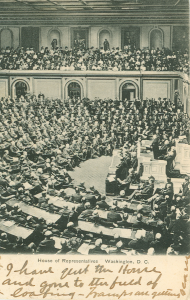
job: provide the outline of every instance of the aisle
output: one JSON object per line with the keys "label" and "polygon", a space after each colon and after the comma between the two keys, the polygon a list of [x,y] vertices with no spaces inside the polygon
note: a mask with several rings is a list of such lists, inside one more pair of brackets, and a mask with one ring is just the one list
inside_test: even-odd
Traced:
{"label": "aisle", "polygon": [[76,167],[74,170],[69,172],[70,176],[74,179],[73,183],[77,185],[81,182],[85,182],[85,185],[88,189],[90,186],[94,186],[101,194],[105,194],[105,180],[108,173],[109,167],[111,163],[112,157],[108,156],[104,156],[94,159],[90,159],[80,164],[80,167]]}

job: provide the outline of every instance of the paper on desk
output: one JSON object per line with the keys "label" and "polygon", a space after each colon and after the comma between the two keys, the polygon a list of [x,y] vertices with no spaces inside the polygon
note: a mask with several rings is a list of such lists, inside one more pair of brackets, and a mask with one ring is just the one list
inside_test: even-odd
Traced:
{"label": "paper on desk", "polygon": [[129,229],[122,229],[120,235],[122,238],[129,238],[130,240],[131,236],[131,231],[133,230]]}
{"label": "paper on desk", "polygon": [[14,225],[16,223],[13,221],[7,221],[3,222],[3,225],[7,227],[10,227]]}
{"label": "paper on desk", "polygon": [[30,189],[32,189],[34,187],[27,182],[25,183],[23,183],[23,185],[25,189],[25,190]]}
{"label": "paper on desk", "polygon": [[79,252],[84,255],[88,255],[89,249],[93,249],[94,247],[94,245],[90,245],[86,243],[84,243],[79,247],[78,252]]}
{"label": "paper on desk", "polygon": [[98,214],[100,218],[108,219],[107,218],[107,216],[108,212],[103,210],[98,210]]}
{"label": "paper on desk", "polygon": [[60,249],[62,248],[61,243],[61,242],[65,242],[67,240],[64,238],[53,237],[53,239],[55,242],[55,248]]}
{"label": "paper on desk", "polygon": [[70,194],[70,196],[76,193],[76,191],[72,188],[66,188],[64,191],[67,196],[69,196]]}
{"label": "paper on desk", "polygon": [[136,235],[135,233],[135,238],[145,237],[146,235],[146,230],[142,230],[144,229],[140,230],[137,230]]}
{"label": "paper on desk", "polygon": [[90,232],[92,227],[95,225],[93,223],[89,223],[88,221],[88,223],[80,220],[78,222],[78,228],[82,229],[80,230],[89,231]]}

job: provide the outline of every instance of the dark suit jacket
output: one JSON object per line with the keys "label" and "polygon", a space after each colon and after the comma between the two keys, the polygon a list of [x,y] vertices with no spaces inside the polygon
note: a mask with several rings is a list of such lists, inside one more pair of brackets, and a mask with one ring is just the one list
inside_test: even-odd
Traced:
{"label": "dark suit jacket", "polygon": [[107,216],[107,220],[110,222],[115,222],[123,220],[122,219],[120,214],[113,211],[109,211],[111,212],[108,212]]}
{"label": "dark suit jacket", "polygon": [[108,253],[106,251],[101,249],[99,246],[95,246],[95,248],[91,249],[89,249],[89,253],[87,254],[94,254],[92,255],[97,254],[104,254],[104,255]]}

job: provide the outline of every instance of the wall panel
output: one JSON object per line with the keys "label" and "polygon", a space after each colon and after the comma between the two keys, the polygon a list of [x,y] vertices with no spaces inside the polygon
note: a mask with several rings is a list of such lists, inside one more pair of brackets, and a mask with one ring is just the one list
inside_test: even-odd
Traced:
{"label": "wall panel", "polygon": [[36,95],[38,95],[40,92],[44,94],[46,96],[44,97],[55,98],[61,98],[61,83],[62,83],[61,79],[57,78],[47,79],[46,78],[42,79],[38,78],[34,78],[34,90]]}
{"label": "wall panel", "polygon": [[8,96],[8,79],[2,79],[1,77],[0,82],[0,98],[3,97]]}
{"label": "wall panel", "polygon": [[170,80],[143,80],[143,99],[149,98],[153,98],[158,99],[159,97],[164,98],[170,98]]}
{"label": "wall panel", "polygon": [[98,97],[102,99],[107,98],[115,99],[115,79],[105,80],[107,79],[101,79],[103,80],[97,79],[89,79],[87,82],[87,96],[89,99],[93,99],[96,97]]}
{"label": "wall panel", "polygon": [[[115,97],[121,98],[121,90],[122,86],[126,81],[136,85],[137,89],[137,97],[142,99],[151,98],[156,98],[160,97],[165,98],[170,98],[173,102],[173,95],[176,88],[175,82],[178,82],[178,88],[181,100],[187,102],[189,85],[184,74],[177,72],[153,72],[149,71],[141,72],[137,71],[125,72],[111,71],[113,72],[101,71],[67,71],[65,72],[57,70],[52,71],[48,70],[41,71],[31,70],[26,71],[22,70],[8,71],[1,70],[0,74],[1,90],[2,96],[7,95],[13,90],[12,85],[15,80],[25,80],[29,86],[28,91],[37,95],[42,92],[48,97],[57,97],[66,99],[67,97],[68,84],[73,81],[78,82],[81,87],[82,97],[88,97],[93,100],[95,97],[106,98],[110,98],[115,99]],[[188,112],[190,106],[186,103]],[[186,92],[184,89],[186,86]]]}

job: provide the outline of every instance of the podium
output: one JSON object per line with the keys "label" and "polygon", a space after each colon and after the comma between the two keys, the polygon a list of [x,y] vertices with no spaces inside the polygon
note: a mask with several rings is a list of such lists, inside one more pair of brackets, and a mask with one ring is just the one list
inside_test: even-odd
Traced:
{"label": "podium", "polygon": [[143,174],[141,178],[143,180],[148,180],[148,179],[151,175],[158,181],[162,181],[166,182],[167,178],[166,173],[166,169],[167,161],[163,160],[151,160],[150,158],[148,159],[143,161]]}
{"label": "podium", "polygon": [[152,142],[153,141],[147,140],[142,140],[140,144],[139,142],[137,145],[137,152],[138,164],[137,171],[138,173],[141,163],[143,166],[145,161],[146,162],[150,161],[151,158],[153,161],[153,152],[149,150],[145,150],[146,147],[150,147],[150,146]]}
{"label": "podium", "polygon": [[111,164],[109,168],[109,174],[116,174],[116,173],[117,168],[121,162],[121,159],[120,150],[114,149],[113,152]]}
{"label": "podium", "polygon": [[186,144],[184,144],[182,148],[182,156],[180,164],[180,173],[182,174],[186,174],[190,175],[190,145]]}
{"label": "podium", "polygon": [[109,172],[106,178],[106,183],[105,181],[106,189],[106,195],[117,195],[119,192],[118,186],[116,178],[116,172],[120,163],[121,163],[121,160],[120,151],[116,149],[114,151],[113,149],[113,154],[111,164],[109,168]]}
{"label": "podium", "polygon": [[164,183],[167,179],[166,173],[166,169],[167,161],[161,160],[155,160],[153,154],[153,152],[149,150],[145,150],[146,147],[150,147],[152,143],[152,141],[150,140],[142,140],[141,144],[139,143],[137,147],[138,168],[138,171],[141,163],[143,166],[143,173],[141,179],[144,180],[148,180],[148,179],[151,175],[154,176],[155,180],[160,181],[164,181]]}
{"label": "podium", "polygon": [[176,139],[176,152],[175,165],[175,169],[180,171],[181,174],[186,174],[190,175],[190,145],[184,143],[180,143],[180,140],[178,139]]}

